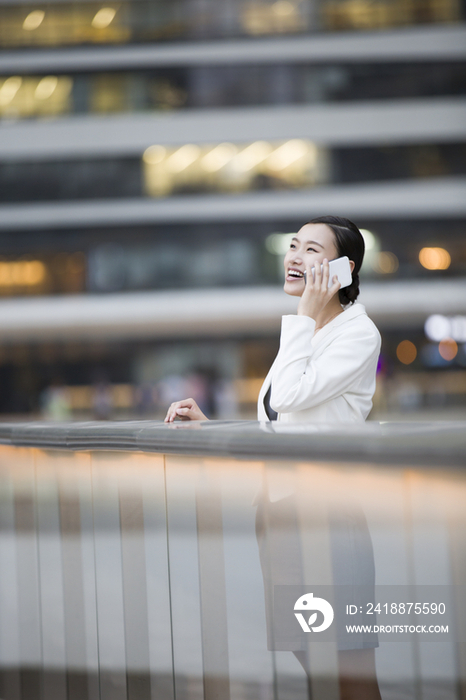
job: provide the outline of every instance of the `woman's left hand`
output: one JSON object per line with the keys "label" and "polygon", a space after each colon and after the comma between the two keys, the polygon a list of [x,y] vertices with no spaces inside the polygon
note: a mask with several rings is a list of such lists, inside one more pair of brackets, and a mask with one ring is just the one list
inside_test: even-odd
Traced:
{"label": "woman's left hand", "polygon": [[334,276],[332,285],[328,287],[329,277],[329,260],[323,259],[323,269],[317,264],[314,269],[315,271],[315,280],[313,274],[311,265],[306,266],[307,280],[304,291],[299,302],[297,312],[298,315],[305,315],[315,320],[338,291],[341,285],[336,275]]}
{"label": "woman's left hand", "polygon": [[199,407],[194,399],[190,398],[184,400],[173,402],[168,409],[164,422],[168,423],[176,420],[176,419],[184,421],[195,420],[208,420]]}

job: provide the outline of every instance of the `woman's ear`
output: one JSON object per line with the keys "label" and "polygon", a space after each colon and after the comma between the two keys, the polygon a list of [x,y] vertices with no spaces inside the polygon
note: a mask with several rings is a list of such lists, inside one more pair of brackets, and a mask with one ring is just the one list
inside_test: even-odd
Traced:
{"label": "woman's ear", "polygon": [[350,268],[351,270],[351,274],[354,271],[355,265],[354,261],[350,260],[349,261]]}

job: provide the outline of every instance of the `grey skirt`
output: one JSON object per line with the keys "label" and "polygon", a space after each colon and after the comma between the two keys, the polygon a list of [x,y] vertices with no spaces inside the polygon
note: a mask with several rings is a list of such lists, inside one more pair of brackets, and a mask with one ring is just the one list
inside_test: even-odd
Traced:
{"label": "grey skirt", "polygon": [[[292,495],[274,502],[262,497],[257,501],[256,532],[264,584],[267,630],[267,645],[269,650],[302,651],[307,647],[303,635],[292,641],[273,626],[274,585],[308,586],[325,582],[304,580],[302,560],[302,551],[297,514],[296,497]],[[328,517],[330,536],[332,575],[335,599],[339,597],[339,609],[348,604],[361,606],[366,604],[374,599],[375,569],[372,543],[366,519],[360,507],[353,505],[343,512],[329,512]],[[345,620],[335,615],[337,650],[374,648],[378,646],[377,634],[364,632],[347,636],[344,628]]]}

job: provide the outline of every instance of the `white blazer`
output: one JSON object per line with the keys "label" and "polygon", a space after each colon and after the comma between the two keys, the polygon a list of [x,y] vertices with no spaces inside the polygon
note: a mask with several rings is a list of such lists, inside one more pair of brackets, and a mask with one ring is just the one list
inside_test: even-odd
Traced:
{"label": "white blazer", "polygon": [[258,420],[263,421],[269,420],[264,407],[264,397],[271,384],[270,406],[278,413],[278,421],[320,423],[334,423],[364,422],[372,407],[372,398],[375,391],[375,378],[381,343],[379,331],[367,315],[362,304],[357,303],[350,306],[319,331],[315,332],[316,322],[308,316],[288,315],[283,316],[279,352],[262,386],[258,401]]}

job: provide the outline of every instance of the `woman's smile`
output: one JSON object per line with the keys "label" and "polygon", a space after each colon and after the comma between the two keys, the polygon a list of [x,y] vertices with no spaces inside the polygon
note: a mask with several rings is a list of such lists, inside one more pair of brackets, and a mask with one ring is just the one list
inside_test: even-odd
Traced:
{"label": "woman's smile", "polygon": [[297,268],[291,267],[287,270],[286,281],[293,282],[295,282],[302,281],[304,277],[304,271]]}

